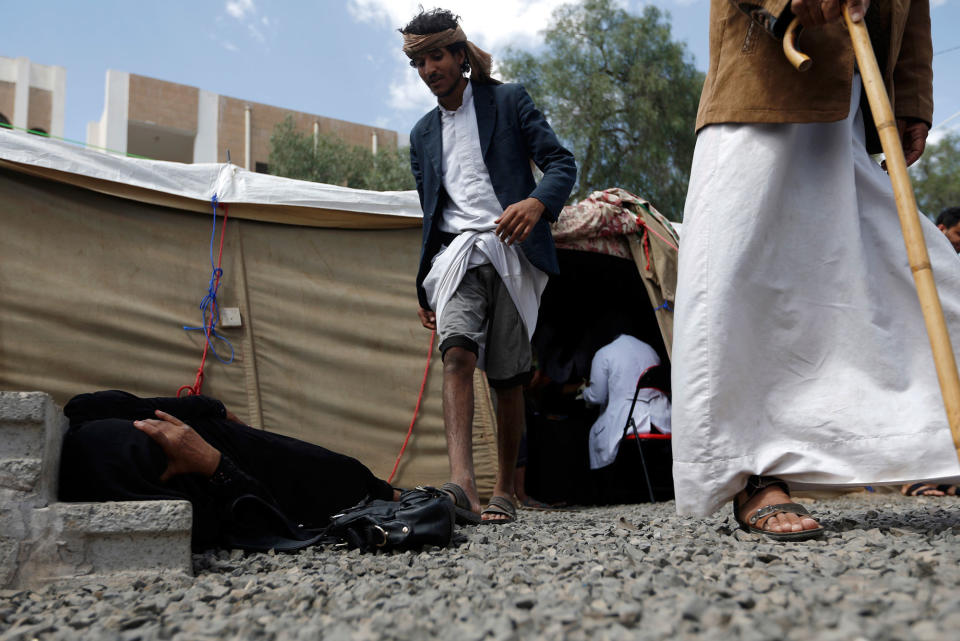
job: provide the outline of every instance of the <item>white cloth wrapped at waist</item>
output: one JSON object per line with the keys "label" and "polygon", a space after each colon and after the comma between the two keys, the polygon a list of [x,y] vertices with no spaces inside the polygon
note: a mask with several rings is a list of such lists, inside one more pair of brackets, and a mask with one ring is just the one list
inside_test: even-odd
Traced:
{"label": "white cloth wrapped at waist", "polygon": [[[529,339],[536,328],[540,298],[548,280],[548,275],[533,266],[516,244],[508,246],[496,236],[492,226],[484,229],[464,231],[434,257],[431,269],[424,280],[423,285],[428,300],[438,319],[443,316],[445,306],[456,291],[468,269],[489,263],[495,268],[507,289],[524,323]],[[484,344],[479,344],[478,367],[484,368]]]}

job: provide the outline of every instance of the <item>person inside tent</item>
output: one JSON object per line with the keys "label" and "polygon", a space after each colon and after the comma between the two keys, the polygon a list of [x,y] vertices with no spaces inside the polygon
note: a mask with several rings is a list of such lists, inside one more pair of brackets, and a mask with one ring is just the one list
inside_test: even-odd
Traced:
{"label": "person inside tent", "polygon": [[296,549],[322,529],[333,515],[366,499],[396,500],[397,492],[356,459],[295,439],[250,427],[242,422],[218,400],[200,395],[177,398],[141,398],[125,392],[112,390],[74,396],[63,409],[71,424],[63,439],[59,491],[61,501],[121,501],[183,499],[191,502],[193,511],[192,546],[197,550],[217,547],[255,549]]}
{"label": "person inside tent", "polygon": [[673,498],[670,446],[668,439],[654,439],[648,456],[643,456],[641,441],[671,432],[671,404],[666,392],[654,381],[645,382],[645,374],[654,374],[660,366],[660,358],[651,346],[632,335],[621,334],[597,351],[592,360],[589,383],[584,387],[583,398],[587,403],[603,406],[603,410],[590,430],[589,439],[590,468],[597,471],[600,499],[609,503],[631,503],[652,500],[669,500]]}

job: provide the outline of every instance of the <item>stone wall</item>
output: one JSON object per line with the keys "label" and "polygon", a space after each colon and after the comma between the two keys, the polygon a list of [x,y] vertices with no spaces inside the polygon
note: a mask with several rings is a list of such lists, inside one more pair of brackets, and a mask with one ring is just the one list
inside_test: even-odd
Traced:
{"label": "stone wall", "polygon": [[12,82],[4,81],[0,80],[0,113],[12,124],[14,121],[14,109],[16,85]]}
{"label": "stone wall", "polygon": [[59,462],[62,438],[67,426],[66,419],[47,394],[36,392],[0,392],[0,588],[30,587],[52,582],[129,580],[130,575],[191,574],[190,534],[192,514],[189,503],[184,501],[112,502],[106,503],[57,503]]}
{"label": "stone wall", "polygon": [[29,91],[28,112],[28,129],[39,129],[46,133],[50,133],[52,128],[53,93],[48,90],[31,87]]}
{"label": "stone wall", "polygon": [[130,74],[128,119],[194,133],[197,129],[199,89],[193,87],[142,76]]}

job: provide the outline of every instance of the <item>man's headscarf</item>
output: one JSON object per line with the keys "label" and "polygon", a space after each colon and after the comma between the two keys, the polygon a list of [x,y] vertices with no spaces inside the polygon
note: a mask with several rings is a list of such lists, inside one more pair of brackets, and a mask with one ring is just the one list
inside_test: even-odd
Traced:
{"label": "man's headscarf", "polygon": [[402,33],[404,39],[403,52],[412,59],[433,50],[443,48],[455,43],[462,42],[466,43],[466,56],[471,68],[471,79],[484,84],[500,84],[490,76],[492,59],[491,55],[470,42],[461,28],[458,25],[456,29],[448,29],[439,32],[421,35]]}

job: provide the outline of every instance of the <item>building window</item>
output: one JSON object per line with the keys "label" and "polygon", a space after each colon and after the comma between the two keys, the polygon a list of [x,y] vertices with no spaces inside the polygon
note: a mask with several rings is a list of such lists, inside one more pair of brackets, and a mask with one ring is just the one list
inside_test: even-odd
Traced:
{"label": "building window", "polygon": [[262,162],[255,162],[255,173],[269,174],[269,167],[268,163]]}
{"label": "building window", "polygon": [[10,127],[11,125],[10,121],[8,120],[4,114],[0,113],[0,126],[3,126]]}

